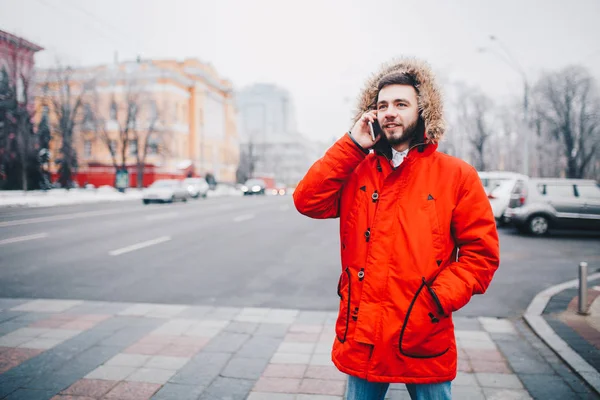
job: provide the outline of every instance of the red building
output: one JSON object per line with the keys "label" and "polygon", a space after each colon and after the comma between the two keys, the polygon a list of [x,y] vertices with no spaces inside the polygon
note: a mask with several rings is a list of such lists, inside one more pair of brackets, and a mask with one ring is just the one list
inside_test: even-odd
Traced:
{"label": "red building", "polygon": [[18,100],[24,101],[24,89],[27,88],[30,106],[34,108],[33,95],[34,85],[30,84],[33,75],[35,63],[34,58],[34,54],[43,49],[42,47],[10,33],[0,30],[0,72],[4,67],[8,74],[11,83],[16,84]]}

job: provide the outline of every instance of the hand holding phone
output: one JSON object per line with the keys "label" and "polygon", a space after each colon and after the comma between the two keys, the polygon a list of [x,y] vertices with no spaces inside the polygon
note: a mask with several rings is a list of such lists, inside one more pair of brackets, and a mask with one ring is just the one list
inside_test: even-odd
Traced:
{"label": "hand holding phone", "polygon": [[361,118],[357,121],[351,131],[351,134],[358,144],[365,149],[369,149],[379,140],[380,132],[379,124],[378,124],[376,111],[372,110],[363,114]]}

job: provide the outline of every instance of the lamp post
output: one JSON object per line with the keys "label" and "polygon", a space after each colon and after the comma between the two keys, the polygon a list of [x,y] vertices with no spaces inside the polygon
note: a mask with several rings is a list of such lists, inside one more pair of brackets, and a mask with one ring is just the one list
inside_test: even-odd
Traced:
{"label": "lamp post", "polygon": [[490,35],[489,40],[495,43],[497,43],[502,52],[499,52],[492,48],[484,47],[478,49],[478,52],[485,52],[492,53],[500,59],[514,71],[518,73],[522,80],[523,88],[523,125],[522,130],[524,131],[523,162],[523,174],[527,176],[529,175],[529,153],[530,141],[528,125],[529,113],[529,95],[530,87],[528,78],[520,64],[505,45],[495,35]]}

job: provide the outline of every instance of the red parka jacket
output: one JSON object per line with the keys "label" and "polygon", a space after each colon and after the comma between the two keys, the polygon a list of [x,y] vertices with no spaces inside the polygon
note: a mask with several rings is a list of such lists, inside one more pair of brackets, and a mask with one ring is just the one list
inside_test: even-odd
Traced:
{"label": "red parka jacket", "polygon": [[472,295],[485,292],[499,264],[499,247],[496,226],[489,202],[475,169],[463,161],[436,151],[444,126],[441,110],[441,100],[427,65],[411,60],[403,60],[385,67],[366,84],[356,118],[375,104],[376,82],[387,73],[401,71],[412,74],[419,84],[419,101],[426,127],[428,143],[411,149],[401,165],[395,169],[390,164],[391,149],[382,149],[366,154],[347,133],[327,151],[324,157],[314,164],[294,192],[294,201],[299,212],[313,218],[340,218],[341,274],[337,290],[340,301],[332,358],[339,371],[375,382],[434,383],[452,380],[456,377],[457,354],[452,315],[469,301]]}

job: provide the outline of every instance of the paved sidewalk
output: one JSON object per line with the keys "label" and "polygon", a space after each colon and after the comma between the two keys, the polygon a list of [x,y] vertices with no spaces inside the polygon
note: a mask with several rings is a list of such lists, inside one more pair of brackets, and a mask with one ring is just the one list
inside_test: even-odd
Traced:
{"label": "paved sidewalk", "polygon": [[582,315],[578,314],[578,289],[574,288],[565,290],[553,296],[544,310],[543,317],[556,333],[575,351],[596,370],[600,372],[600,287],[591,284],[592,288],[588,289],[588,295],[587,295],[589,315]]}
{"label": "paved sidewalk", "polygon": [[[174,399],[326,400],[343,399],[346,377],[331,364],[330,351],[334,336],[335,313],[276,309],[91,302],[64,300],[32,300],[0,299],[0,399],[79,399]],[[586,399],[598,397],[519,321],[484,318],[455,318],[457,340],[459,347],[459,374],[452,387],[454,399]],[[403,385],[392,385],[388,399],[410,399]]]}

